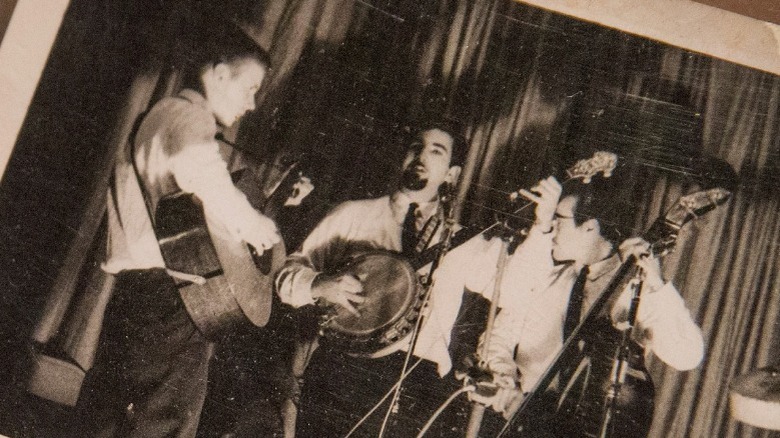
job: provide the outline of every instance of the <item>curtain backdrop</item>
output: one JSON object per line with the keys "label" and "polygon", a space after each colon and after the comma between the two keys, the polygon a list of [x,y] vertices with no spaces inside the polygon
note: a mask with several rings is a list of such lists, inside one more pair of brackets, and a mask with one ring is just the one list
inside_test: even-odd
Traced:
{"label": "curtain backdrop", "polygon": [[[665,55],[662,73],[689,85],[704,119],[703,151],[726,160],[739,172],[741,183],[724,211],[696,226],[693,235],[687,237],[666,265],[667,272],[677,273],[674,278],[695,318],[700,323],[707,345],[705,361],[697,370],[678,374],[655,363],[653,369],[658,389],[657,406],[677,406],[679,409],[660,409],[656,417],[652,436],[746,436],[754,437],[779,435],[736,423],[728,414],[728,387],[733,378],[757,368],[778,363],[780,355],[780,284],[777,277],[780,267],[778,244],[780,240],[780,195],[777,172],[780,144],[780,78],[727,63],[689,55],[670,49]],[[656,199],[663,196],[663,190],[657,190]]]}
{"label": "curtain backdrop", "polygon": [[[664,147],[639,148],[656,134],[636,137],[619,151],[638,170],[632,186],[646,202],[637,215],[637,230],[643,229],[693,184],[673,172],[676,167],[657,157],[710,155],[726,161],[735,168],[742,180],[729,204],[683,231],[676,252],[666,259],[665,272],[675,280],[707,341],[707,357],[698,369],[680,374],[657,362],[650,363],[657,387],[657,410],[652,437],[766,436],[770,434],[735,423],[728,415],[727,386],[735,376],[776,361],[780,353],[780,287],[776,279],[780,266],[778,168],[780,144],[780,78],[504,0],[474,2],[466,0],[295,0],[269,2],[231,1],[232,14],[241,19],[249,33],[272,53],[273,69],[258,99],[258,109],[231,134],[244,152],[231,159],[246,162],[268,177],[268,166],[299,158],[318,188],[302,207],[289,238],[294,247],[330,207],[346,199],[380,195],[391,188],[403,148],[399,138],[415,119],[434,112],[462,121],[471,147],[459,189],[459,215],[463,224],[483,224],[493,219],[495,210],[507,209],[505,194],[557,171],[584,155],[590,141],[602,145],[618,140],[627,107],[667,115],[679,111],[682,126],[657,133]],[[643,120],[645,133],[667,124],[657,117]],[[685,89],[685,103],[668,93],[672,89]]]}
{"label": "curtain backdrop", "polygon": [[[422,2],[291,2],[260,14],[258,35],[282,38],[269,43],[275,60],[282,59],[269,93],[276,93],[279,105],[268,105],[262,110],[276,112],[286,129],[277,129],[275,152],[292,149],[317,150],[327,159],[317,170],[328,178],[318,192],[321,209],[311,213],[315,217],[343,199],[371,196],[387,190],[393,157],[401,153],[392,131],[417,116],[434,110],[460,120],[466,127],[471,147],[459,191],[461,222],[483,223],[492,219],[507,191],[523,187],[571,162],[588,130],[582,116],[594,107],[594,100],[618,107],[627,95],[670,102],[661,111],[679,110],[692,121],[677,132],[661,131],[672,154],[715,157],[727,161],[742,179],[729,203],[682,231],[677,252],[667,257],[664,269],[679,287],[707,342],[707,356],[699,369],[679,373],[655,361],[650,364],[658,389],[658,408],[651,436],[764,436],[770,434],[735,422],[728,414],[728,385],[734,377],[773,362],[780,352],[780,288],[776,279],[778,268],[778,153],[780,149],[780,78],[507,1],[477,2],[443,0]],[[693,186],[690,180],[678,177],[668,163],[624,149],[623,154],[641,171],[634,182],[647,203],[637,217],[637,230],[643,230]],[[269,25],[277,16],[296,26]],[[255,122],[255,134],[243,138],[250,143],[264,124]],[[684,91],[683,100],[664,86]]]}

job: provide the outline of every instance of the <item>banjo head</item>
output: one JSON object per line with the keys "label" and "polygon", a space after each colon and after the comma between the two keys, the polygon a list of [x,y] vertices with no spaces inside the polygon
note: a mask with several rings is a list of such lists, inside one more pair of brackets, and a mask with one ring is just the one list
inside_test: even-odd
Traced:
{"label": "banjo head", "polygon": [[421,300],[418,276],[409,263],[398,254],[382,251],[359,254],[349,262],[342,273],[351,274],[360,279],[363,286],[363,294],[365,301],[356,306],[361,316],[354,315],[342,307],[337,307],[332,310],[331,316],[322,328],[324,336],[347,349],[350,353],[369,354],[403,338],[411,329],[418,314]]}

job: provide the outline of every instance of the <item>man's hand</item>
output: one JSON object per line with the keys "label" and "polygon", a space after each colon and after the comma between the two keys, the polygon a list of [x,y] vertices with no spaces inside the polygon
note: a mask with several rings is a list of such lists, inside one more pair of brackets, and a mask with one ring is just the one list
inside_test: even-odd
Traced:
{"label": "man's hand", "polygon": [[272,247],[276,244],[280,242],[281,238],[275,223],[269,218],[263,215],[258,214],[246,228],[239,229],[240,236],[244,241],[253,246],[259,255],[264,251]]}
{"label": "man's hand", "polygon": [[551,230],[555,213],[562,191],[562,187],[555,177],[551,176],[540,181],[529,190],[521,189],[518,193],[525,198],[537,204],[535,210],[536,220],[535,224],[545,231]]}
{"label": "man's hand", "polygon": [[362,283],[355,276],[348,274],[335,276],[320,275],[316,277],[312,285],[312,297],[316,299],[321,298],[331,303],[339,305],[343,307],[356,316],[360,316],[360,314],[353,304],[355,303],[359,304],[365,301],[365,297],[361,296],[363,289]]}
{"label": "man's hand", "polygon": [[291,193],[284,204],[285,207],[292,206],[299,206],[301,203],[315,188],[310,178],[301,175],[297,181],[293,184]]}
{"label": "man's hand", "polygon": [[505,375],[494,375],[494,382],[487,388],[479,385],[476,391],[469,392],[469,400],[491,407],[495,411],[502,414],[506,414],[509,407],[518,399],[522,396],[521,390],[516,386],[514,377]]}
{"label": "man's hand", "polygon": [[517,379],[516,374],[509,374],[492,371],[479,364],[479,360],[476,353],[465,357],[461,360],[455,371],[456,379],[464,381],[464,385],[475,385],[477,390],[468,392],[469,400],[488,406],[500,413],[504,413],[514,400],[522,395],[516,383]]}
{"label": "man's hand", "polygon": [[660,263],[658,258],[652,255],[650,251],[650,243],[639,237],[634,237],[626,240],[621,244],[619,250],[622,260],[626,260],[629,256],[634,255],[636,259],[636,265],[642,269],[642,275],[641,279],[650,292],[655,291],[663,287],[664,283],[662,276]]}

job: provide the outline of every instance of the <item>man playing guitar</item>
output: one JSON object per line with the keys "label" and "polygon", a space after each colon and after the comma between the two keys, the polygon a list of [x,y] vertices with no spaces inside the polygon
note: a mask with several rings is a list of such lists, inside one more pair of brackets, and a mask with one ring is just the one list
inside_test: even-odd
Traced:
{"label": "man playing guitar", "polygon": [[153,228],[151,215],[162,198],[180,190],[198,196],[206,215],[225,228],[234,241],[251,244],[259,253],[280,241],[274,222],[257,212],[232,182],[215,137],[220,129],[234,124],[248,111],[255,110],[255,96],[269,68],[269,56],[231,22],[213,22],[206,38],[188,59],[190,64],[184,68],[184,88],[178,95],[161,99],[145,116],[134,137],[133,146],[118,157],[113,180],[108,194],[109,246],[104,269],[116,277],[114,292],[106,313],[98,356],[82,390],[78,408],[83,415],[83,436],[194,437],[205,396],[209,362],[214,345],[199,331],[185,308],[174,280],[188,280],[196,276],[167,269]]}

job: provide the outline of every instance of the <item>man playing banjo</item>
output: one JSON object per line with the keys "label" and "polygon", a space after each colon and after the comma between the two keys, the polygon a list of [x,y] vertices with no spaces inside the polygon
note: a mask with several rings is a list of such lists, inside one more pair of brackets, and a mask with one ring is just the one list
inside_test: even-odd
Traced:
{"label": "man playing banjo", "polygon": [[[445,220],[439,194],[456,185],[466,153],[466,144],[452,121],[438,121],[418,126],[410,142],[402,167],[400,187],[390,195],[378,198],[345,202],[337,207],[313,230],[297,253],[291,255],[277,278],[277,289],[282,300],[296,307],[314,303],[335,305],[343,321],[369,320],[368,312],[396,311],[387,303],[380,303],[364,289],[362,274],[346,273],[339,271],[355,254],[378,249],[402,253],[411,258],[440,241]],[[311,359],[306,371],[297,430],[298,436],[344,436],[399,380],[410,344],[409,327],[401,327],[397,342],[384,340],[371,345],[374,351],[351,352],[326,337]],[[456,380],[443,377],[450,371],[452,362],[449,351],[451,332],[463,298],[462,290],[438,296],[435,287],[423,313],[423,321],[409,365],[415,367],[403,383],[403,396],[397,406],[399,413],[391,416],[387,426],[391,436],[414,436],[432,413],[459,386]],[[386,403],[355,430],[360,436],[379,433],[388,404]],[[412,326],[417,314],[412,307],[400,320]],[[428,263],[417,272],[425,275],[431,269]],[[414,286],[412,294],[420,294]]]}

